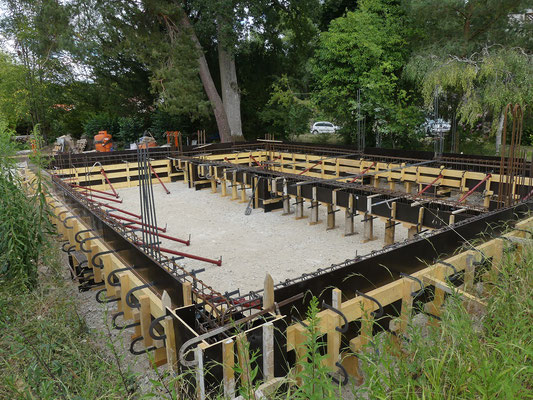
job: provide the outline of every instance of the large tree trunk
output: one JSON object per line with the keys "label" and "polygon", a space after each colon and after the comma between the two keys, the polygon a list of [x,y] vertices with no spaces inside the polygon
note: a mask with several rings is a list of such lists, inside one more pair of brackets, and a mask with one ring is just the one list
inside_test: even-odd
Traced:
{"label": "large tree trunk", "polygon": [[222,99],[218,93],[210,72],[208,66],[202,47],[190,22],[186,14],[184,12],[179,24],[186,30],[187,30],[199,53],[198,61],[199,67],[199,74],[205,91],[212,106],[220,136],[222,142],[228,142],[232,141],[231,131],[230,127]]}
{"label": "large tree trunk", "polygon": [[495,141],[496,149],[496,154],[500,154],[501,147],[502,143],[502,135],[504,120],[504,112],[501,113],[499,124],[496,133],[496,143]]}
{"label": "large tree trunk", "polygon": [[222,97],[223,104],[231,131],[232,141],[242,141],[243,137],[241,120],[240,101],[240,94],[237,79],[235,61],[234,57],[225,49],[219,39],[218,48],[218,53],[220,73]]}

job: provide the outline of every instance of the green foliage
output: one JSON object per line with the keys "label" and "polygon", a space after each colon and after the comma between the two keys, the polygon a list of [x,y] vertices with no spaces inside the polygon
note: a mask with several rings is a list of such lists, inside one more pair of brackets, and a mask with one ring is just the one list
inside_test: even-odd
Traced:
{"label": "green foliage", "polygon": [[[17,166],[12,158],[15,149],[12,139],[12,133],[1,120],[0,123],[0,210],[2,210],[0,214],[0,278],[17,281],[22,286],[31,287],[37,284],[37,270],[42,254],[48,243],[47,234],[53,231],[48,219],[48,208],[44,196],[44,185],[39,173],[28,184],[32,186],[33,195],[25,192],[21,176],[17,173]],[[36,130],[33,134],[38,137]]]}
{"label": "green foliage", "polygon": [[493,131],[497,127],[500,116],[506,104],[510,103],[523,105],[530,104],[533,100],[533,57],[519,49],[507,49],[499,47],[485,48],[481,53],[477,53],[468,59],[452,58],[440,65],[436,65],[425,76],[423,82],[423,95],[427,104],[432,102],[436,86],[443,91],[459,93],[461,99],[458,105],[457,112],[463,122],[472,126],[487,114],[492,118]]}
{"label": "green foliage", "polygon": [[126,145],[130,143],[136,142],[142,135],[144,130],[144,121],[139,117],[136,116],[132,117],[125,117],[119,118],[118,122],[119,126],[119,130],[116,136],[116,140],[121,142]]}
{"label": "green foliage", "polygon": [[60,261],[57,249],[48,248],[44,254],[44,266],[40,271],[40,285],[30,292],[21,290],[19,283],[0,278],[0,366],[0,399],[41,399],[45,400],[68,399],[125,399],[130,398],[123,385],[117,367],[111,362],[80,315],[73,286],[66,283],[61,273],[64,266],[64,260]]}
{"label": "green foliage", "polygon": [[28,93],[24,83],[26,72],[23,66],[15,64],[11,58],[6,54],[0,52],[0,114],[8,123],[10,127],[14,127],[19,123],[28,118],[29,114],[29,99]]}
{"label": "green foliage", "polygon": [[533,283],[533,248],[526,246],[519,262],[515,262],[516,252],[509,243],[509,251],[505,252],[504,262],[498,266],[497,282],[485,283],[484,288],[490,291],[486,313],[467,312],[460,297],[452,296],[447,298],[439,327],[423,327],[414,323],[409,326],[407,334],[409,340],[400,339],[403,349],[400,353],[390,337],[381,339],[379,357],[370,349],[362,355],[367,378],[363,386],[358,389],[357,394],[379,399],[437,399],[442,398],[459,399],[520,399],[531,398],[531,385],[533,381],[533,369],[531,365],[531,350],[533,346],[533,331],[530,311],[533,305],[531,290]]}
{"label": "green foliage", "polygon": [[288,75],[283,75],[279,80],[272,85],[272,89],[271,96],[265,108],[260,115],[261,119],[268,125],[268,131],[275,134],[275,137],[279,139],[286,139],[290,136],[296,136],[308,132],[310,119],[312,115],[311,105],[309,100],[301,100],[293,90],[289,81]]}
{"label": "green foliage", "polygon": [[306,318],[308,324],[305,334],[306,338],[304,345],[306,349],[305,356],[300,364],[301,370],[297,377],[304,381],[294,394],[292,398],[306,400],[322,400],[334,398],[334,386],[329,375],[329,369],[325,364],[325,359],[328,355],[321,355],[321,350],[325,345],[322,340],[322,336],[319,330],[319,321],[318,314],[319,310],[317,297],[313,297],[310,302]]}
{"label": "green foliage", "polygon": [[318,48],[313,61],[313,72],[316,82],[315,100],[320,107],[343,126],[347,135],[354,135],[357,121],[363,117],[357,114],[357,90],[361,89],[362,112],[367,118],[367,126],[373,129],[374,133],[379,133],[392,144],[399,145],[403,139],[413,132],[413,127],[420,123],[420,118],[411,102],[411,93],[400,86],[400,77],[402,68],[409,54],[408,41],[411,32],[408,22],[397,2],[386,0],[366,0],[360,3],[359,9],[331,22],[329,30],[321,34]]}
{"label": "green foliage", "polygon": [[120,130],[120,127],[118,117],[111,115],[107,113],[100,113],[94,115],[87,120],[84,125],[84,134],[91,138],[99,132],[103,130],[107,130],[109,134],[113,135],[113,136],[117,135]]}

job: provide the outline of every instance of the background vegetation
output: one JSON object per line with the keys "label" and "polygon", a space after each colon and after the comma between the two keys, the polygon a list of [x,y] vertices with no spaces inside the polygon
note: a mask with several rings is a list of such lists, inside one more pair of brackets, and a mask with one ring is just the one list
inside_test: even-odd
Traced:
{"label": "background vegetation", "polygon": [[[324,0],[289,0],[285,1],[241,0],[169,2],[162,0],[125,1],[75,0],[1,0],[0,32],[4,45],[0,53],[0,113],[19,134],[30,133],[37,123],[47,141],[64,134],[93,136],[98,129],[108,129],[123,145],[140,137],[146,129],[160,139],[166,129],[180,130],[187,135],[204,128],[214,138],[230,129],[232,137],[252,139],[270,132],[283,139],[309,132],[311,121],[329,120],[343,127],[342,140],[353,143],[358,120],[365,119],[367,145],[374,146],[379,135],[383,147],[419,147],[425,144],[421,127],[425,117],[433,117],[435,96],[439,99],[438,114],[448,121],[456,121],[463,150],[477,150],[497,133],[503,106],[509,102],[532,104],[532,21],[524,17],[532,5],[520,0],[475,0],[467,2],[452,0]],[[533,134],[531,126],[532,114],[527,112],[524,144],[530,144]],[[357,90],[361,93],[360,113],[357,104]]]}

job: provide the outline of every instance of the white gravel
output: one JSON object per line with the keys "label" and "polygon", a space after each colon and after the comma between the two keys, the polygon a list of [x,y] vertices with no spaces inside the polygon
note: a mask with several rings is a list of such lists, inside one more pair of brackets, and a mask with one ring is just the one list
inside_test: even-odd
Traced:
{"label": "white gravel", "polygon": [[[176,250],[214,259],[222,258],[222,266],[186,259],[180,261],[188,270],[202,268],[206,270],[197,276],[220,292],[240,289],[242,293],[262,288],[266,273],[271,273],[275,283],[323,268],[335,263],[382,248],[384,236],[384,221],[374,219],[374,234],[378,239],[363,244],[361,215],[355,218],[356,235],[344,237],[344,211],[337,212],[337,229],[326,230],[325,207],[320,208],[321,224],[309,226],[309,218],[295,221],[294,214],[282,216],[282,210],[264,213],[262,209],[254,209],[249,217],[243,214],[247,205],[221,196],[220,191],[213,195],[210,188],[198,191],[188,188],[183,181],[165,184],[171,192],[168,196],[159,184],[154,185],[154,192],[158,226],[167,226],[167,234],[184,239],[191,233],[191,243],[190,247],[162,238],[162,246]],[[125,203],[116,206],[138,213],[140,208],[138,187],[117,190]],[[408,231],[401,225],[396,226],[396,241],[406,240]],[[305,212],[308,216],[310,211],[305,204]]]}

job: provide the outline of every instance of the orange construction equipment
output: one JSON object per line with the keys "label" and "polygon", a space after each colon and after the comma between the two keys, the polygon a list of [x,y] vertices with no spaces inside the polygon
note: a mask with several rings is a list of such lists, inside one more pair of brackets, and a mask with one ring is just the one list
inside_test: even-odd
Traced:
{"label": "orange construction equipment", "polygon": [[[166,131],[167,143],[169,145],[175,150],[181,151],[182,143],[182,139],[181,132],[177,131]],[[173,138],[173,142],[172,144],[172,140]]]}
{"label": "orange construction equipment", "polygon": [[140,138],[137,144],[137,148],[140,149],[150,148],[157,147],[157,143],[153,137],[149,136],[144,136]]}
{"label": "orange construction equipment", "polygon": [[99,131],[97,135],[94,136],[94,142],[96,151],[101,152],[108,152],[112,151],[113,144],[112,137],[107,131]]}

